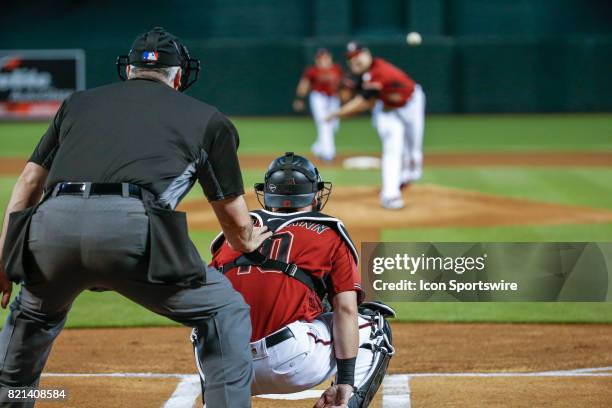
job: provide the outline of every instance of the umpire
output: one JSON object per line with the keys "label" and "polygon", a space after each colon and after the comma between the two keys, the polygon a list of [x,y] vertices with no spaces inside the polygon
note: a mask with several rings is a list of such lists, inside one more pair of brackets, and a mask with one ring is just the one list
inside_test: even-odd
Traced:
{"label": "umpire", "polygon": [[253,227],[243,196],[243,184],[236,152],[239,143],[237,131],[229,120],[216,109],[181,93],[197,79],[199,66],[176,37],[158,27],[136,38],[128,56],[118,57],[120,77],[124,64],[127,81],[75,93],[64,102],[25,167],[13,190],[0,240],[3,250],[0,271],[1,304],[6,308],[12,289],[12,282],[22,282],[20,293],[10,306],[10,312],[0,336],[0,406],[13,406],[7,395],[10,387],[36,387],[54,340],[63,328],[71,304],[82,291],[92,288],[113,290],[154,312],[193,328],[199,332],[197,357],[207,379],[205,401],[211,407],[250,407],[251,357],[248,345],[251,334],[248,306],[225,278],[215,270],[206,267],[188,236],[185,214],[173,210],[197,180],[200,184],[232,246],[244,252],[253,251],[272,234],[263,229]]}

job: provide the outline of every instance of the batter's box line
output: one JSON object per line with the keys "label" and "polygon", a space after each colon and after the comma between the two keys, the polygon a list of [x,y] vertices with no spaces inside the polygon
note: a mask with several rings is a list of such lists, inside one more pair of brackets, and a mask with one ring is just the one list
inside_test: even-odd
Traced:
{"label": "batter's box line", "polygon": [[[400,379],[412,377],[445,377],[450,376],[461,377],[478,376],[476,377],[499,376],[571,376],[577,375],[608,376],[612,376],[612,366],[605,366],[601,367],[582,368],[565,370],[557,370],[533,372],[440,372],[418,373],[390,374],[386,378],[389,385],[396,384]],[[42,373],[42,377],[99,377],[122,378],[172,378],[189,380],[193,381],[198,378],[198,374],[176,373],[131,372],[91,373],[51,373]],[[389,380],[391,378],[395,379],[393,381]]]}
{"label": "batter's box line", "polygon": [[173,379],[189,379],[198,378],[197,374],[162,373],[133,372],[115,372],[111,373],[42,373],[43,377],[90,377],[127,378],[150,378]]}
{"label": "batter's box line", "polygon": [[412,378],[417,377],[608,377],[612,376],[612,366],[606,367],[599,367],[564,370],[545,371],[535,372],[456,372],[442,373],[438,372],[424,373],[413,373],[406,375]]}

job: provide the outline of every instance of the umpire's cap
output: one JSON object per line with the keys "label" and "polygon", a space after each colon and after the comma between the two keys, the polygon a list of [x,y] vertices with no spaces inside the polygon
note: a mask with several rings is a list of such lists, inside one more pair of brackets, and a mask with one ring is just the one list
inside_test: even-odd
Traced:
{"label": "umpire's cap", "polygon": [[124,80],[123,70],[127,64],[141,67],[160,68],[176,66],[181,67],[182,73],[182,77],[181,86],[178,90],[184,91],[197,81],[200,69],[200,64],[199,60],[191,58],[187,49],[178,38],[161,27],[156,27],[145,33],[138,35],[133,43],[128,55],[122,55],[117,58],[117,68],[119,77]]}
{"label": "umpire's cap", "polygon": [[[268,210],[275,208],[289,210],[306,207],[316,202],[314,209],[318,211],[324,207],[331,192],[331,183],[322,181],[317,168],[307,159],[288,151],[284,156],[279,157],[272,161],[267,170],[264,183],[255,183],[255,190],[261,204]],[[263,194],[263,204],[261,199]]]}

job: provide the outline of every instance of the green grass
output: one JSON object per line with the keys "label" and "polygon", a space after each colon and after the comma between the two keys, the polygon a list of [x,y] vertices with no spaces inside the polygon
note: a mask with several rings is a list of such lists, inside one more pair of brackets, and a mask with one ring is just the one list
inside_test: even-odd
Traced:
{"label": "green grass", "polygon": [[[168,325],[178,325],[167,318],[155,314],[114,292],[98,292],[86,291],[77,297],[69,313],[66,327],[71,328],[120,327],[142,327]],[[2,327],[8,314],[8,310],[0,309],[0,327]],[[13,285],[12,300],[18,294],[20,287],[17,285]]]}
{"label": "green grass", "polygon": [[75,302],[69,314],[66,327],[140,327],[170,325],[178,325],[172,321],[149,311],[137,304],[114,292],[96,292],[86,291],[81,294]]}
{"label": "green grass", "polygon": [[426,145],[428,150],[451,151],[518,151],[541,150],[553,151],[594,150],[612,150],[612,114],[552,114],[550,115],[466,115],[440,116],[438,120],[426,120]]}
{"label": "green grass", "polygon": [[612,167],[603,168],[563,167],[532,168],[526,167],[475,167],[465,168],[431,168],[424,172],[423,182],[478,191],[497,195],[551,202],[560,204],[577,205],[612,209]]}
{"label": "green grass", "polygon": [[208,261],[210,260],[211,256],[209,248],[212,240],[218,235],[219,231],[206,231],[199,230],[195,231],[190,231],[190,236],[192,240],[198,249],[202,258]]}
{"label": "green grass", "polygon": [[[455,116],[436,115],[427,117],[425,151],[501,151],[612,150],[612,114],[583,115],[477,115]],[[612,168],[560,167],[533,168],[525,167],[469,167],[453,168],[437,167],[427,169],[423,182],[499,195],[565,204],[612,209]],[[403,321],[444,321],[455,322],[478,321],[515,322],[612,322],[612,303],[598,303],[399,303],[395,305]],[[525,226],[477,228],[419,228],[383,231],[383,239],[391,241],[612,241],[612,224]],[[285,151],[308,152],[316,131],[309,118],[234,118],[241,135],[241,154],[273,154]],[[172,323],[111,292],[99,293],[85,292],[76,301],[68,321],[68,327],[136,326],[167,325]],[[47,127],[47,123],[0,123],[0,157],[28,157]],[[339,152],[377,153],[380,149],[380,142],[367,117],[343,121],[337,140]],[[323,168],[323,177],[337,185],[379,185],[379,171],[351,171]],[[210,259],[208,245],[218,231],[192,231],[191,236],[205,259]],[[4,209],[16,177],[0,177],[0,208]],[[263,169],[244,171],[245,186],[250,189],[253,183],[261,180]],[[202,198],[201,189],[196,186],[187,198]],[[7,311],[1,311],[0,319],[4,319]]]}
{"label": "green grass", "polygon": [[543,302],[535,303],[531,302],[517,303],[512,302],[506,303],[449,303],[407,302],[391,304],[398,311],[399,321],[420,322],[485,322],[530,323],[612,323],[612,302],[600,303],[558,303]]}
{"label": "green grass", "polygon": [[28,123],[9,122],[5,123],[0,123],[0,156],[7,157],[29,157],[40,139],[48,127],[48,123],[26,122]]}
{"label": "green grass", "polygon": [[[612,114],[565,114],[559,115],[440,115],[428,116],[426,122],[425,151],[490,151],[577,150],[612,150]],[[233,118],[241,136],[240,154],[270,154],[291,151],[307,153],[314,139],[315,129],[311,120],[307,117],[249,118]],[[0,123],[0,156],[29,156],[49,123]],[[380,141],[366,116],[343,121],[337,138],[337,144],[339,152],[380,152]]]}
{"label": "green grass", "polygon": [[[550,303],[546,302],[536,303],[529,302],[519,303],[450,303],[420,302],[401,303],[391,303],[398,313],[397,321],[404,322],[519,322],[537,323],[612,323],[612,302],[600,303]],[[151,312],[113,292],[104,292],[100,293],[87,291],[82,293],[75,302],[69,316],[66,327],[70,328],[89,327],[121,327],[176,326],[174,322]],[[0,323],[4,322],[7,312],[3,309],[0,313]]]}
{"label": "green grass", "polygon": [[0,214],[3,214],[7,204],[10,198],[11,193],[17,179],[17,177],[0,177]]}
{"label": "green grass", "polygon": [[548,225],[507,226],[472,228],[462,228],[458,227],[448,228],[426,228],[392,229],[384,230],[381,237],[382,241],[406,242],[608,242],[612,241],[612,223],[605,224],[584,224]]}

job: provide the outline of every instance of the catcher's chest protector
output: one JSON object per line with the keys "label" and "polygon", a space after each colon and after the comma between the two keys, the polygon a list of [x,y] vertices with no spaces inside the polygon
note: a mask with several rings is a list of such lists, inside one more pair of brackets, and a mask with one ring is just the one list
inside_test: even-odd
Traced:
{"label": "catcher's chest protector", "polygon": [[[266,225],[270,231],[275,232],[289,225],[301,222],[308,222],[322,225],[334,229],[350,249],[356,263],[358,263],[358,254],[348,232],[340,220],[317,212],[281,213],[275,213],[264,210],[260,210],[249,213],[261,226]],[[304,270],[298,265],[268,258],[257,250],[249,254],[243,254],[234,260],[218,268],[223,274],[236,267],[251,265],[263,267],[267,269],[277,270],[300,282],[315,292],[320,299],[324,299],[326,292],[326,284],[324,279],[319,278]],[[211,244],[211,252],[215,253],[223,243],[225,239],[221,232]]]}
{"label": "catcher's chest protector", "polygon": [[[319,212],[276,213],[264,210],[251,211],[250,214],[257,221],[260,226],[267,226],[270,231],[275,232],[291,224],[299,222],[312,222],[326,226],[336,231],[351,251],[357,264],[359,261],[359,256],[354,244],[346,228],[341,220],[324,214]],[[221,232],[211,243],[211,253],[216,252],[226,239]]]}

